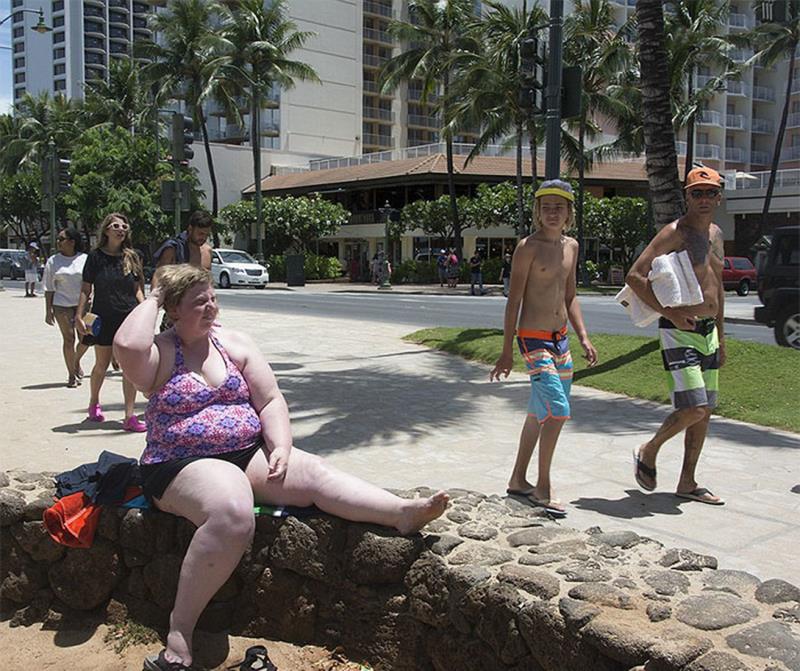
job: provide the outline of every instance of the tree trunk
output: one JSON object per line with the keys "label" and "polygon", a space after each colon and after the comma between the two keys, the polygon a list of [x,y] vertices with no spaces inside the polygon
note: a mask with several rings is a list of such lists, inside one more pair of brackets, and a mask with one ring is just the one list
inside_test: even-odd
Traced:
{"label": "tree trunk", "polygon": [[[453,244],[455,248],[457,257],[462,260],[462,240],[457,201],[455,190],[453,153],[453,144],[451,135],[448,130],[445,135],[446,147],[446,155],[447,179],[451,213],[453,233]],[[446,71],[443,80],[443,99],[447,100],[449,89],[449,71]],[[443,114],[444,118],[448,118],[448,114]]]}
{"label": "tree trunk", "polygon": [[641,86],[643,102],[643,125],[646,159],[646,167],[656,225],[663,226],[684,214],[684,200],[678,173],[674,131],[671,116],[668,62],[665,44],[662,0],[637,0],[638,30],[640,56]]}
{"label": "tree trunk", "polygon": [[261,100],[260,91],[258,87],[254,85],[252,88],[251,127],[251,141],[253,156],[253,169],[255,188],[256,223],[257,227],[257,244],[256,255],[259,259],[263,258],[264,250],[263,219],[263,209],[261,185],[260,116],[260,104]]}
{"label": "tree trunk", "polygon": [[521,122],[517,124],[516,161],[516,187],[517,191],[516,195],[517,205],[517,237],[522,238],[525,234],[524,201],[522,167],[522,159],[523,151],[522,147],[523,137],[523,126]]}
{"label": "tree trunk", "polygon": [[[683,184],[685,185],[688,174],[692,168],[693,163],[695,132],[695,114],[691,114],[687,123],[687,133],[686,150],[684,174]],[[687,88],[687,101],[690,105],[693,92],[693,84],[694,68],[693,65],[690,69]]]}
{"label": "tree trunk", "polygon": [[[202,133],[204,146],[212,189],[212,216],[215,221],[218,213],[218,187],[209,139],[206,119],[203,110],[202,105],[196,105],[198,120],[199,118]],[[220,246],[219,234],[216,226],[213,226],[212,232],[214,247],[219,248]]]}
{"label": "tree trunk", "polygon": [[785,100],[778,132],[776,137],[767,189],[761,216],[760,233],[763,234],[767,232],[767,219],[775,184],[780,158],[780,154],[787,124],[796,58],[795,56],[798,43],[795,41],[790,45],[791,49],[790,53],[788,79],[787,80]]}

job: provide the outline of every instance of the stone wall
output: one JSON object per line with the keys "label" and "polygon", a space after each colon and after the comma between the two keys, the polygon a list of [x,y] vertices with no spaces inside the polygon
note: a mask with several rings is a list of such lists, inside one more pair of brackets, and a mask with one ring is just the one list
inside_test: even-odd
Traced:
{"label": "stone wall", "polygon": [[[534,509],[510,499],[456,490],[446,516],[428,526],[425,534],[404,538],[382,528],[350,523],[326,515],[282,519],[259,517],[254,541],[235,572],[206,609],[200,629],[332,646],[342,645],[350,656],[367,660],[376,668],[398,671],[493,670],[536,671],[680,671],[800,671],[800,589],[780,580],[763,581],[745,572],[717,569],[717,559],[682,549],[669,549],[631,532],[577,531],[536,516]],[[55,628],[88,611],[115,622],[128,617],[157,628],[165,626],[174,595],[180,562],[195,529],[190,523],[162,513],[105,508],[92,549],[66,549],[53,543],[42,527],[42,511],[52,500],[52,482],[46,474],[0,473],[0,595],[3,615],[15,626],[43,622]]]}

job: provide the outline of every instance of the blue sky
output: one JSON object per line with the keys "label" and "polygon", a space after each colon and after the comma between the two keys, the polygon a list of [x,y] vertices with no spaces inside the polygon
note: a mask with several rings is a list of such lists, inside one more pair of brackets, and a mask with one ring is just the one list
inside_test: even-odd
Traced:
{"label": "blue sky", "polygon": [[[0,113],[4,113],[8,112],[12,101],[11,68],[11,50],[4,48],[0,48]],[[11,20],[0,26],[0,47],[11,47]],[[0,19],[5,18],[10,12],[10,0],[0,0]]]}

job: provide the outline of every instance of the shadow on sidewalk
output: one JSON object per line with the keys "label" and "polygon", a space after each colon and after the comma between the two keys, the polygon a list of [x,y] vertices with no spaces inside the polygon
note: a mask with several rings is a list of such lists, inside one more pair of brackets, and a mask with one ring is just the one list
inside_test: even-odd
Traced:
{"label": "shadow on sidewalk", "polygon": [[671,493],[665,492],[646,494],[636,489],[630,489],[625,492],[627,496],[618,499],[592,498],[582,497],[569,502],[578,509],[593,511],[604,515],[622,519],[632,519],[652,517],[659,515],[679,515],[684,513],[679,506],[683,501]]}

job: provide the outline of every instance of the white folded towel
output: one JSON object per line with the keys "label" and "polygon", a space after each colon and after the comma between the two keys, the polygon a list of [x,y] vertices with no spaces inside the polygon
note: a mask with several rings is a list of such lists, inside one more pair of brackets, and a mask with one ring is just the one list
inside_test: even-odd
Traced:
{"label": "white folded towel", "polygon": [[627,312],[635,326],[640,327],[645,327],[657,319],[659,314],[643,301],[633,291],[630,286],[626,284],[620,292],[615,296],[615,300],[622,305]]}
{"label": "white folded towel", "polygon": [[652,263],[651,270],[648,276],[654,295],[662,306],[667,307],[686,306],[695,305],[703,302],[702,291],[687,253],[685,250],[680,252],[674,252],[656,257]]}

